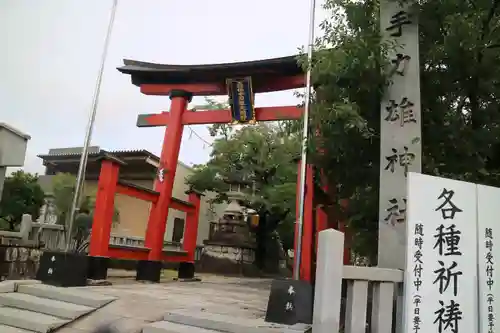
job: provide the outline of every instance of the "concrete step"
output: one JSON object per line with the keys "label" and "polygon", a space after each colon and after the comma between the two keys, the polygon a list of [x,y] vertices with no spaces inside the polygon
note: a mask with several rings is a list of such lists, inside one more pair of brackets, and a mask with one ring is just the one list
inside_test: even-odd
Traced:
{"label": "concrete step", "polygon": [[0,322],[4,325],[11,326],[39,333],[46,333],[51,332],[57,328],[69,322],[69,320],[63,319],[56,317],[38,313],[31,311],[7,307],[0,307]]}
{"label": "concrete step", "polygon": [[179,310],[181,311],[171,312],[164,316],[164,320],[168,322],[212,330],[230,333],[281,333],[286,327],[282,325],[264,322],[263,319],[253,319],[205,312],[188,310]]}
{"label": "concrete step", "polygon": [[158,321],[160,322],[155,322],[148,325],[143,328],[142,333],[221,333],[220,331],[216,331],[208,329],[201,328],[174,323],[166,321]]}
{"label": "concrete step", "polygon": [[33,331],[30,331],[14,327],[0,324],[0,332],[3,333],[33,333]]}
{"label": "concrete step", "polygon": [[40,284],[41,282],[37,280],[8,280],[0,282],[0,293],[4,293],[13,292],[17,291],[17,289],[19,285],[33,284]]}
{"label": "concrete step", "polygon": [[8,293],[0,294],[0,305],[21,309],[32,311],[57,317],[67,319],[75,319],[85,314],[94,310],[94,308],[86,306],[45,298],[17,292],[18,293]]}
{"label": "concrete step", "polygon": [[56,287],[48,285],[38,284],[40,285],[20,285],[17,292],[31,295],[75,304],[82,305],[94,308],[99,308],[116,299],[115,297],[108,296],[95,293],[84,289],[68,288]]}

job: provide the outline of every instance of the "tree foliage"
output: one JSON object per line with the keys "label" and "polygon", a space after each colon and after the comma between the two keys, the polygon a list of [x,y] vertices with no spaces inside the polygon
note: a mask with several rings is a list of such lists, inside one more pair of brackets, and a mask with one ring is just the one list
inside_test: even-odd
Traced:
{"label": "tree foliage", "polygon": [[[455,0],[431,1],[418,1],[413,10],[419,19],[420,39],[420,66],[422,117],[422,161],[423,173],[499,186],[500,182],[500,111],[500,67],[497,62],[500,57],[500,0]],[[379,29],[379,0],[327,0],[325,6],[330,16],[321,24],[322,37],[317,40],[317,51],[313,65],[313,81],[316,86],[312,114],[312,127],[320,130],[321,136],[311,139],[311,156],[314,164],[325,170],[329,188],[328,203],[338,208],[341,199],[349,199],[349,205],[343,212],[353,233],[355,250],[360,254],[373,258],[376,253],[378,222],[378,203],[380,135],[380,96],[388,81],[384,72],[387,50],[399,46],[382,44]],[[318,154],[318,148],[324,149],[325,154]]]}
{"label": "tree foliage", "polygon": [[[93,212],[95,208],[95,193],[90,193],[86,192],[84,187],[83,193],[85,193],[80,200],[78,208],[78,212],[73,223],[71,235],[72,240],[71,247],[72,251],[79,252],[84,252],[87,248],[93,220]],[[66,226],[69,224],[69,215],[72,203],[74,192],[74,187],[76,183],[76,177],[68,173],[59,173],[52,179],[52,188],[57,217],[57,223]],[[115,208],[112,222],[115,226],[120,220],[120,216],[119,211]]]}
{"label": "tree foliage", "polygon": [[[248,185],[245,190],[248,195],[248,205],[262,214],[271,215],[278,218],[268,232],[272,231],[278,227],[286,249],[293,246],[293,225],[295,209],[295,197],[297,173],[297,167],[294,161],[299,152],[299,137],[295,135],[287,135],[275,124],[260,124],[251,126],[235,127],[223,124],[215,124],[210,128],[211,134],[215,137],[209,161],[205,164],[194,166],[194,172],[188,179],[188,184],[201,191],[214,191],[218,194],[214,201],[221,202],[227,199],[226,193],[229,189],[228,182],[239,183]],[[208,99],[208,103],[214,108],[227,108],[224,104],[216,105],[212,100]]]}
{"label": "tree foliage", "polygon": [[[52,189],[54,197],[54,203],[56,210],[58,224],[64,225],[68,222],[67,219],[73,199],[74,187],[76,183],[76,178],[74,175],[67,173],[59,173],[54,176],[52,183]],[[95,193],[85,193],[85,195],[81,198],[79,206],[79,211],[84,211],[88,212],[91,218],[95,205]],[[115,207],[115,212],[113,218],[114,223],[119,223],[119,212]],[[85,226],[78,225],[78,218],[75,221],[75,229],[82,228]],[[91,224],[89,224],[84,228],[90,230]]]}
{"label": "tree foliage", "polygon": [[52,190],[54,198],[54,203],[56,211],[57,217],[57,224],[65,225],[66,219],[69,213],[71,207],[76,179],[74,176],[68,173],[59,173],[53,177],[52,182]]}
{"label": "tree foliage", "polygon": [[39,184],[38,183],[38,175],[29,173],[20,170],[13,173],[5,179],[3,193],[0,203],[0,218],[9,223],[9,229],[14,230],[21,221],[23,214],[30,214],[34,220],[38,218],[40,209],[44,202],[44,193]]}

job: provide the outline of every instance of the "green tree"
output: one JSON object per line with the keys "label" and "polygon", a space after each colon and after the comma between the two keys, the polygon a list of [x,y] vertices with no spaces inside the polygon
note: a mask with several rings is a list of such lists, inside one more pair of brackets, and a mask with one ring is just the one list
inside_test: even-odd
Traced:
{"label": "green tree", "polygon": [[54,203],[56,211],[57,217],[57,224],[64,225],[66,224],[66,220],[70,210],[73,198],[73,194],[74,188],[76,181],[76,177],[71,174],[67,173],[59,173],[53,177],[52,182],[52,190],[54,197]]}
{"label": "green tree", "polygon": [[[74,187],[76,183],[76,178],[74,175],[67,173],[59,173],[53,177],[52,184],[52,189],[54,197],[54,203],[56,207],[57,219],[57,224],[63,224],[67,223],[67,218],[72,204]],[[96,193],[86,193],[85,189],[81,192],[85,193],[80,200],[80,202],[78,207],[79,211],[88,211],[91,215],[95,207],[95,200]],[[113,219],[113,223],[119,223],[119,211],[115,208]]]}
{"label": "green tree", "polygon": [[[500,182],[500,67],[497,62],[500,57],[500,0],[459,1],[453,0],[433,1],[418,1],[412,10],[419,17],[422,120],[422,155],[423,173],[499,186]],[[317,42],[317,51],[313,66],[313,81],[316,87],[312,112],[312,126],[320,130],[322,136],[311,139],[311,157],[314,164],[325,171],[330,190],[326,203],[340,211],[340,199],[349,199],[349,207],[343,211],[353,234],[355,251],[374,260],[377,252],[379,166],[380,136],[380,97],[388,82],[383,69],[387,62],[387,49],[399,46],[382,44],[379,29],[379,0],[327,0],[325,6],[330,15],[321,25],[322,35]],[[319,147],[328,152],[322,155],[317,153]]]}
{"label": "green tree", "polygon": [[[60,173],[53,177],[52,188],[54,199],[54,204],[56,209],[57,219],[57,223],[66,226],[68,223],[68,218],[72,203],[74,191],[74,187],[76,183],[76,178],[74,175],[67,173]],[[81,199],[78,207],[79,211],[73,224],[72,237],[75,241],[75,249],[80,249],[88,237],[92,224],[93,216],[93,212],[95,208],[95,193],[86,193]],[[119,211],[115,207],[113,218],[113,224],[115,225],[119,223],[120,217]],[[85,188],[83,192],[85,194]]]}
{"label": "green tree", "polygon": [[2,197],[0,201],[0,217],[9,224],[9,229],[14,230],[21,220],[23,214],[30,214],[34,220],[38,218],[40,209],[44,202],[44,193],[39,184],[38,183],[38,175],[29,173],[19,170],[6,177]]}
{"label": "green tree", "polygon": [[195,171],[188,179],[188,183],[195,188],[202,191],[213,191],[218,193],[214,201],[221,202],[227,199],[225,193],[230,189],[226,181],[249,184],[245,190],[248,195],[248,205],[259,213],[261,222],[257,235],[258,246],[257,264],[261,265],[263,260],[265,238],[271,233],[278,229],[285,249],[293,248],[293,227],[295,211],[295,200],[297,169],[294,159],[298,156],[300,145],[299,135],[286,135],[278,126],[271,124],[260,124],[252,126],[244,126],[238,129],[225,125],[214,125],[211,129],[213,136],[218,136],[214,141],[209,161],[205,164],[195,166]]}

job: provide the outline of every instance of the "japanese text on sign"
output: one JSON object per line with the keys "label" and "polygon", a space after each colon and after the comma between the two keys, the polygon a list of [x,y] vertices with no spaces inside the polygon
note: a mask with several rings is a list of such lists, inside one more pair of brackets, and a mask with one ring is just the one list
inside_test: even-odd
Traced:
{"label": "japanese text on sign", "polygon": [[495,283],[493,273],[494,269],[493,246],[493,228],[485,228],[484,232],[485,238],[484,245],[487,251],[484,259],[486,266],[485,272],[486,278],[484,282],[486,286],[489,291],[486,301],[488,304],[487,309],[487,313],[488,333],[494,333],[495,323],[494,307],[494,303],[495,299],[492,290]]}
{"label": "japanese text on sign", "polygon": [[415,333],[417,333],[421,330],[420,306],[422,299],[422,297],[419,292],[422,285],[422,276],[424,268],[423,267],[424,262],[422,260],[422,251],[424,232],[424,227],[422,223],[419,223],[415,225],[413,236],[414,240],[413,246],[415,251],[413,256],[414,260],[413,277],[414,275],[414,285],[417,293],[413,297],[413,302],[414,306],[413,313],[413,329]]}
{"label": "japanese text on sign", "polygon": [[[461,232],[454,223],[446,225],[442,223],[436,229],[436,233],[434,234],[435,242],[433,249],[438,252],[438,269],[434,270],[434,274],[435,278],[432,284],[437,286],[437,291],[441,296],[449,290],[455,298],[458,294],[460,278],[463,274],[456,260],[447,260],[447,257],[461,256],[462,254],[460,247]],[[460,304],[455,299],[451,298],[449,302],[438,300],[437,309],[434,313],[435,317],[434,323],[437,327],[437,332],[440,333],[446,332],[459,333],[460,322],[463,318]],[[435,211],[440,211],[443,221],[450,219],[454,219],[456,213],[463,212],[453,202],[454,191],[444,188],[437,199],[441,201]]]}

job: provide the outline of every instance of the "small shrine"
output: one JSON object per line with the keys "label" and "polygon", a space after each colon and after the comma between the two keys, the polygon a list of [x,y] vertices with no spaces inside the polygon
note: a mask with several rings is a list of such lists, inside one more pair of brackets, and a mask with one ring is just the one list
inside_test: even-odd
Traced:
{"label": "small shrine", "polygon": [[249,222],[249,216],[256,213],[244,204],[247,194],[241,190],[247,185],[240,182],[228,182],[229,186],[229,190],[226,194],[228,204],[224,211],[222,216],[216,224],[214,229],[209,239],[203,242],[205,246],[201,263],[205,270],[207,269],[215,273],[245,274],[253,265],[255,258],[256,239]]}

